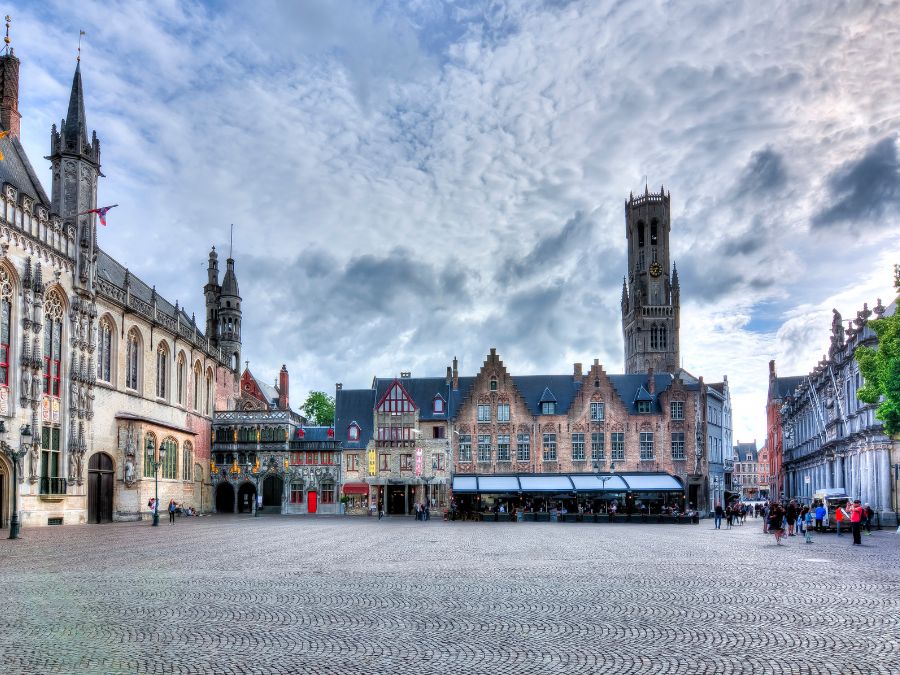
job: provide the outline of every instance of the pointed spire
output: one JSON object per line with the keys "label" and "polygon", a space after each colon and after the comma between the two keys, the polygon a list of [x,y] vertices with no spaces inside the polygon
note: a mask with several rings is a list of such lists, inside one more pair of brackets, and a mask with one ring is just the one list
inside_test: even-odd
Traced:
{"label": "pointed spire", "polygon": [[623,301],[627,299],[627,284],[625,276],[623,275],[622,297]]}
{"label": "pointed spire", "polygon": [[673,263],[673,268],[672,283],[673,287],[678,288],[679,286],[679,281],[677,269],[677,265]]}
{"label": "pointed spire", "polygon": [[88,141],[82,82],[80,71],[80,60],[78,61],[73,79],[67,115],[62,128],[64,147],[80,152],[82,148],[89,146]]}

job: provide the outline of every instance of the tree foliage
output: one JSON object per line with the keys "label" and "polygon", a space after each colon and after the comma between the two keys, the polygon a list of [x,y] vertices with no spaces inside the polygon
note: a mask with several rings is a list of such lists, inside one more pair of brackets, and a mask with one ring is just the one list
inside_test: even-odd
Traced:
{"label": "tree foliage", "polygon": [[324,392],[318,391],[311,391],[300,408],[301,411],[310,423],[317,426],[329,426],[334,423],[335,407],[335,399]]}
{"label": "tree foliage", "polygon": [[858,392],[858,398],[866,403],[879,404],[875,416],[883,422],[885,431],[891,437],[900,437],[900,312],[893,315],[869,322],[869,326],[878,337],[877,348],[858,347],[854,353],[865,382]]}

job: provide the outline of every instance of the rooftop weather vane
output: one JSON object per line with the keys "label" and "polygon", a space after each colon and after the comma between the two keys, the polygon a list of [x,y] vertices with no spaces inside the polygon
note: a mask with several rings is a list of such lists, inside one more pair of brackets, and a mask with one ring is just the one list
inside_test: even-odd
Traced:
{"label": "rooftop weather vane", "polygon": [[80,64],[81,46],[82,37],[86,35],[85,31],[80,29],[79,33],[78,46],[77,53],[78,51],[77,58],[77,63],[78,61]]}

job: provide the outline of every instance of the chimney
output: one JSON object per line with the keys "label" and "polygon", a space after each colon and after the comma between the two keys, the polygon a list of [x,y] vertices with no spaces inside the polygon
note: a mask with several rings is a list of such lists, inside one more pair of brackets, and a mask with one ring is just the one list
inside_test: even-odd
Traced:
{"label": "chimney", "polygon": [[446,380],[445,382],[447,386],[450,386],[452,382],[452,369],[449,365],[447,368],[446,375]]}
{"label": "chimney", "polygon": [[458,361],[456,356],[454,356],[452,364],[452,390],[459,390],[458,367]]}
{"label": "chimney", "polygon": [[20,137],[20,120],[21,116],[18,109],[19,75],[19,61],[11,48],[8,53],[0,56],[0,128],[11,131],[9,136]]}
{"label": "chimney", "polygon": [[336,391],[341,391],[342,389],[342,384],[343,383],[339,382],[335,384],[336,388]]}
{"label": "chimney", "polygon": [[279,374],[279,408],[286,411],[289,407],[289,377],[286,365],[283,365]]}
{"label": "chimney", "polygon": [[648,384],[647,389],[652,396],[655,392],[655,383],[654,372],[652,367],[648,367],[648,375],[647,373],[648,380]]}
{"label": "chimney", "polygon": [[582,363],[574,363],[574,368],[573,379],[577,381],[583,378],[582,369]]}
{"label": "chimney", "polygon": [[410,379],[411,377],[411,371],[401,371],[400,376],[400,378],[405,379]]}

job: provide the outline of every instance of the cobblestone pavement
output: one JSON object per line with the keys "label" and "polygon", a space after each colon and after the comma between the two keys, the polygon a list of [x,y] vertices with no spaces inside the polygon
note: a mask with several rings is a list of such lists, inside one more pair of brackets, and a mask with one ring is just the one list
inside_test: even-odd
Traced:
{"label": "cobblestone pavement", "polygon": [[756,519],[730,531],[713,529],[709,520],[698,526],[554,524],[421,523],[405,519],[266,517],[231,516],[181,520],[152,529],[147,523],[26,529],[20,541],[0,540],[0,673],[562,673],[900,673],[900,538],[889,529],[864,538],[865,547],[850,547],[850,536],[821,535],[809,546],[798,536],[777,548]]}

